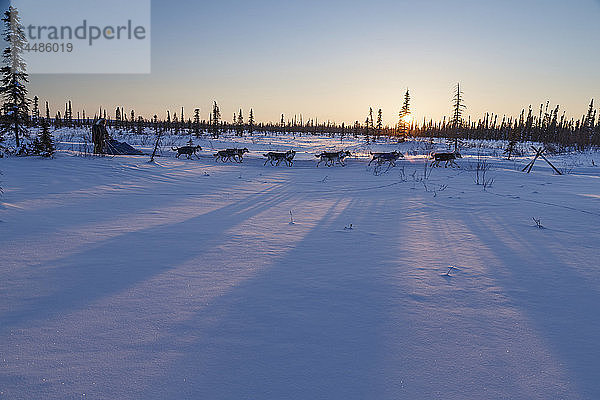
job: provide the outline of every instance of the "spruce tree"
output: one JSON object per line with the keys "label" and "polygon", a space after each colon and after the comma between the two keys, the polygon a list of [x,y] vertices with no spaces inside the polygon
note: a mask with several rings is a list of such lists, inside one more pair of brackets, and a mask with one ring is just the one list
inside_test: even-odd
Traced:
{"label": "spruce tree", "polygon": [[117,107],[115,111],[115,120],[116,128],[119,128],[121,124],[121,112],[120,107]]}
{"label": "spruce tree", "polygon": [[4,148],[2,144],[5,140],[4,133],[4,131],[0,129],[0,158],[4,157],[3,156],[3,150]]}
{"label": "spruce tree", "polygon": [[254,129],[255,120],[254,119],[253,109],[250,109],[248,124],[248,131],[251,135],[253,133]]}
{"label": "spruce tree", "polygon": [[185,128],[185,120],[184,111],[184,107],[181,107],[180,121],[181,127],[182,132]]}
{"label": "spruce tree", "polygon": [[138,118],[136,126],[136,132],[138,135],[142,135],[144,132],[144,119],[142,116],[138,116]]}
{"label": "spruce tree", "polygon": [[219,122],[220,124],[221,113],[218,105],[216,101],[215,101],[213,105],[213,110],[211,116],[211,130],[213,137],[217,138],[219,135]]}
{"label": "spruce tree", "polygon": [[382,116],[382,109],[379,109],[378,112],[377,123],[376,127],[377,131],[377,135],[381,135],[383,127]]}
{"label": "spruce tree", "polygon": [[[593,132],[591,142],[592,146],[600,147],[600,117],[595,125],[595,129],[593,129]],[[597,111],[598,110],[594,110],[594,120],[596,115]]]}
{"label": "spruce tree", "polygon": [[236,123],[238,137],[243,135],[243,124],[244,126],[243,112],[241,108],[240,111],[239,111]]}
{"label": "spruce tree", "polygon": [[454,129],[458,129],[462,127],[463,121],[463,112],[466,107],[464,104],[463,93],[460,88],[460,84],[457,84],[456,90],[453,99],[453,115],[451,120],[451,124]]}
{"label": "spruce tree", "polygon": [[200,132],[200,109],[198,108],[197,107],[194,111],[193,131],[196,136],[199,136]]}
{"label": "spruce tree", "polygon": [[588,109],[588,111],[584,119],[584,129],[590,133],[593,129],[595,125],[595,115],[594,104],[594,100],[592,99]]}
{"label": "spruce tree", "polygon": [[36,122],[36,125],[40,117],[39,103],[39,99],[38,96],[34,96],[33,103],[32,118],[35,124]]}
{"label": "spruce tree", "polygon": [[49,131],[48,123],[44,118],[41,122],[42,131],[38,135],[34,142],[34,154],[49,158],[53,156],[55,152],[55,148],[53,139],[52,135]]}
{"label": "spruce tree", "polygon": [[10,133],[14,134],[17,149],[21,147],[21,138],[27,135],[26,123],[29,116],[29,100],[27,96],[26,84],[28,83],[28,76],[26,72],[26,64],[22,56],[27,42],[23,27],[17,9],[11,6],[4,14],[3,21],[5,26],[4,33],[4,39],[7,45],[3,53],[3,66],[0,70],[2,74],[0,93],[4,101],[3,108],[6,115],[3,119],[1,129],[3,133]]}
{"label": "spruce tree", "polygon": [[463,112],[466,107],[464,103],[463,93],[460,88],[460,83],[458,83],[456,89],[455,94],[453,98],[453,114],[450,122],[453,130],[454,140],[454,151],[458,151],[459,140],[458,142],[459,131],[463,126]]}
{"label": "spruce tree", "polygon": [[174,132],[175,134],[179,134],[179,121],[176,113],[174,113],[173,118]]}
{"label": "spruce tree", "polygon": [[408,119],[411,113],[410,104],[410,94],[408,88],[404,96],[403,105],[399,114],[399,121],[398,130],[401,135],[406,136],[408,133],[409,127],[409,123]]}

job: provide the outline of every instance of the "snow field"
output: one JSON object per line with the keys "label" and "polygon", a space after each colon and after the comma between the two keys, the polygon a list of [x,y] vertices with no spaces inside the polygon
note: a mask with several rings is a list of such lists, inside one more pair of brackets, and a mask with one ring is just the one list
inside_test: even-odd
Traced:
{"label": "snow field", "polygon": [[[5,158],[0,161],[4,194],[0,202],[0,399],[168,399],[322,399],[465,399],[594,399],[600,397],[600,351],[596,343],[600,333],[600,275],[598,257],[600,206],[600,169],[590,165],[597,153],[558,156],[551,159],[570,172],[558,177],[541,161],[529,176],[518,171],[529,161],[525,157],[511,163],[494,155],[495,149],[482,149],[492,166],[493,186],[484,191],[472,181],[477,149],[464,150],[460,169],[435,169],[423,180],[425,154],[431,149],[411,142],[399,145],[403,152],[418,152],[398,162],[398,166],[376,177],[361,158],[349,160],[347,168],[315,168],[314,153],[322,149],[347,148],[359,154],[398,148],[394,143],[365,146],[359,139],[341,143],[324,138],[296,139],[300,155],[294,167],[263,167],[260,152],[292,148],[289,138],[211,140],[213,148],[247,147],[252,151],[243,164],[215,164],[208,149],[199,160],[176,160],[167,150],[156,164],[147,164],[148,157],[89,158],[75,156],[65,142],[55,160]],[[546,229],[538,229],[531,217],[539,218]]]}

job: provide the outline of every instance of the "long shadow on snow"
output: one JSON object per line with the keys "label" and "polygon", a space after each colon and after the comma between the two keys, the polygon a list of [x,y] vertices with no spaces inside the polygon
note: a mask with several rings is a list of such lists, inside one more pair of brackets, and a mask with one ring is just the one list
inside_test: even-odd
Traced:
{"label": "long shadow on snow", "polygon": [[[86,187],[79,188],[71,192],[62,193],[58,194],[64,196],[60,203],[49,207],[44,207],[40,210],[28,211],[26,217],[26,221],[37,220],[47,220],[49,215],[63,212],[71,217],[74,210],[86,210],[84,224],[100,223],[109,219],[113,220],[122,217],[129,217],[134,213],[138,213],[145,210],[152,210],[167,204],[172,204],[174,199],[179,200],[190,197],[189,190],[195,185],[205,185],[202,189],[206,191],[206,183],[199,180],[191,183],[187,180],[182,182],[171,178],[162,183],[151,179],[161,177],[153,171],[153,175],[149,177],[148,186],[141,188],[146,192],[144,202],[130,201],[129,197],[140,189],[110,189],[109,186],[116,186],[123,184],[136,182],[135,178],[130,176],[120,181],[108,181],[89,188],[107,188],[104,192],[84,194]],[[64,218],[62,219],[53,219],[52,224],[38,224],[30,226],[36,231],[28,231],[11,236],[11,239],[20,239],[32,234],[38,234],[53,233],[61,229],[74,227],[72,218]],[[230,188],[239,186],[240,181],[236,179],[225,180],[226,186],[219,180],[218,191]],[[171,195],[157,195],[156,190],[169,190]],[[70,193],[74,194],[74,198],[67,198]],[[198,179],[204,179],[201,174],[197,174]],[[39,198],[33,197],[28,200],[39,200]],[[207,183],[212,184],[212,180]]]}
{"label": "long shadow on snow", "polygon": [[[21,159],[23,163],[28,165],[34,162],[44,162],[45,173],[51,172],[50,180],[43,186],[38,188],[38,192],[27,195],[27,201],[46,199],[50,195],[75,194],[112,185],[118,185],[137,182],[141,178],[160,178],[158,171],[141,170],[130,165],[114,162],[110,159],[97,158],[87,159],[74,156],[51,161],[50,165],[44,160]],[[66,182],[60,179],[61,174],[71,177]],[[56,192],[55,188],[60,185],[62,192]],[[20,179],[24,179],[28,176],[21,176]],[[17,194],[21,193],[17,189]]]}
{"label": "long shadow on snow", "polygon": [[[172,373],[145,394],[144,398],[214,399],[257,398],[266,399],[375,398],[386,375],[382,365],[381,326],[389,320],[390,298],[398,294],[381,272],[390,268],[390,250],[397,236],[362,235],[360,231],[344,231],[342,227],[352,220],[358,225],[368,216],[367,210],[375,215],[385,209],[386,203],[369,200],[354,200],[337,218],[319,223],[293,250],[262,273],[238,286],[180,327],[175,327],[163,345],[186,355],[172,366]],[[193,344],[181,348],[173,344],[184,338],[193,338]],[[332,235],[340,235],[332,241],[328,241]],[[182,373],[188,378],[182,383]]]}
{"label": "long shadow on snow", "polygon": [[513,302],[538,327],[537,331],[551,347],[554,353],[566,367],[570,376],[574,380],[584,399],[593,399],[600,398],[600,348],[597,343],[600,336],[600,314],[596,311],[600,301],[600,292],[575,272],[571,271],[571,267],[560,262],[558,258],[553,256],[558,244],[545,245],[539,241],[530,247],[530,254],[520,254],[511,247],[502,236],[495,233],[496,229],[505,231],[512,237],[522,236],[523,232],[510,232],[512,228],[500,219],[492,226],[485,225],[476,215],[465,214],[464,220],[467,225],[473,227],[475,233],[482,232],[480,239],[485,241],[486,246],[501,259],[507,259],[511,268],[507,273],[499,273],[497,279]]}
{"label": "long shadow on snow", "polygon": [[22,307],[0,316],[1,325],[0,332],[4,332],[15,326],[25,324],[82,308],[96,300],[114,294],[165,271],[176,267],[188,260],[193,259],[224,240],[222,235],[229,229],[290,197],[289,193],[275,194],[265,191],[240,201],[176,224],[164,225],[124,234],[110,239],[95,247],[52,262],[50,274],[45,275],[41,274],[37,279],[44,279],[55,285],[54,293],[48,296],[38,297],[28,302]]}

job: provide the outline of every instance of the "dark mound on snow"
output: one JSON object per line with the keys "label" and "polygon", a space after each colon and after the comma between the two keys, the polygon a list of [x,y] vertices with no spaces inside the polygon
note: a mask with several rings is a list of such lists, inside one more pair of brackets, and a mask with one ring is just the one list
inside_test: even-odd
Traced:
{"label": "dark mound on snow", "polygon": [[112,139],[106,140],[106,145],[105,154],[110,155],[143,155],[143,153],[125,142],[120,142]]}

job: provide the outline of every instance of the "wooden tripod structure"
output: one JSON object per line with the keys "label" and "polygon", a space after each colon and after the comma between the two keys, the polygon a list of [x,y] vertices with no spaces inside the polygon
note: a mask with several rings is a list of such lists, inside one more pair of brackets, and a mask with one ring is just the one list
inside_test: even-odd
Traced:
{"label": "wooden tripod structure", "polygon": [[563,175],[543,154],[546,150],[545,148],[541,147],[537,148],[533,146],[530,147],[536,152],[536,154],[534,158],[528,165],[523,168],[522,172],[523,172],[527,171],[528,175],[530,173],[537,159],[541,157],[542,159],[548,163],[558,175]]}

